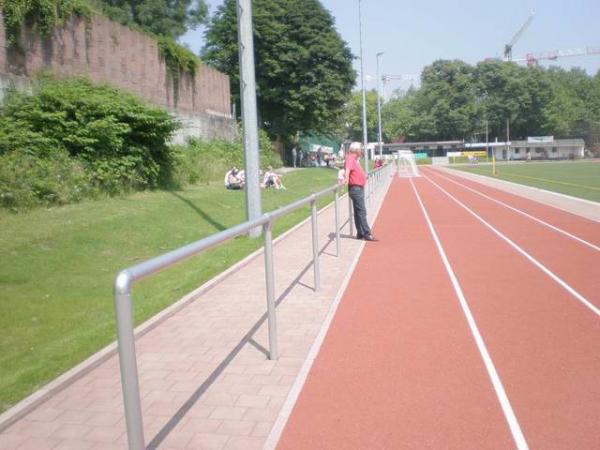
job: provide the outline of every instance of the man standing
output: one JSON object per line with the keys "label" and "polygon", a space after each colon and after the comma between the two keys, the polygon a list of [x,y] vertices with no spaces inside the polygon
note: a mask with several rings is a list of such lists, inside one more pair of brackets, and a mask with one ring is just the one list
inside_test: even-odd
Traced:
{"label": "man standing", "polygon": [[316,155],[317,165],[317,167],[321,167],[321,166],[323,155],[322,147],[318,147]]}
{"label": "man standing", "polygon": [[294,145],[291,152],[292,154],[293,167],[296,168],[297,162],[297,147]]}
{"label": "man standing", "polygon": [[376,241],[372,234],[367,221],[367,212],[365,202],[364,187],[366,183],[366,179],[365,174],[358,160],[362,155],[363,151],[361,143],[355,142],[350,145],[345,163],[345,182],[349,188],[349,195],[352,201],[354,213],[355,224],[357,232],[357,239],[363,239],[367,241]]}

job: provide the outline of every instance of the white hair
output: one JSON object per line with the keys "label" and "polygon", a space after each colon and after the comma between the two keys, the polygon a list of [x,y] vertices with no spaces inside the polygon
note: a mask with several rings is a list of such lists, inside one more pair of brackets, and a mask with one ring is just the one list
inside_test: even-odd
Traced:
{"label": "white hair", "polygon": [[354,152],[362,150],[362,143],[358,142],[352,142],[349,147],[349,151],[352,152]]}

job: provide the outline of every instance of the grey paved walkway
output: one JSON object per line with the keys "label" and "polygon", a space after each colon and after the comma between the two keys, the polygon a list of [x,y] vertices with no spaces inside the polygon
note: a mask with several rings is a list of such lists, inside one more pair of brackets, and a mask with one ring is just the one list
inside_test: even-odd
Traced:
{"label": "grey paved walkway", "polygon": [[[314,293],[311,258],[310,223],[305,224],[275,245],[276,292],[279,297],[278,322],[281,357],[277,362],[266,359],[267,331],[264,314],[266,308],[263,257],[259,256],[215,286],[139,339],[137,349],[146,442],[152,447],[167,449],[245,449],[262,448],[314,340],[320,330],[329,308],[364,242],[343,238],[341,258],[335,258],[335,243],[329,236],[334,228],[333,207],[319,214],[319,231],[322,254],[320,259],[322,290]],[[0,449],[124,449],[127,443],[121,393],[118,358],[113,356],[0,433]],[[387,183],[370,209],[375,210],[387,188]],[[341,217],[347,218],[349,204],[344,200]]]}

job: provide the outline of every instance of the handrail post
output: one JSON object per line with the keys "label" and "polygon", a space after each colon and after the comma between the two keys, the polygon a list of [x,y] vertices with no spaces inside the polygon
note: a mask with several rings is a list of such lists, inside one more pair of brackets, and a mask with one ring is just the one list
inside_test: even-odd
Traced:
{"label": "handrail post", "polygon": [[312,234],[313,258],[314,280],[315,291],[320,290],[320,280],[319,257],[318,240],[317,207],[316,200],[314,197],[311,203],[311,212]]}
{"label": "handrail post", "polygon": [[127,273],[123,272],[117,276],[115,283],[114,298],[116,314],[119,358],[126,423],[128,442],[128,449],[133,450],[141,450],[145,449],[144,435],[136,358],[135,341],[133,326],[133,316],[130,289],[131,280]]}
{"label": "handrail post", "polygon": [[336,257],[340,257],[341,252],[340,249],[341,242],[340,241],[340,236],[339,213],[339,192],[340,188],[338,187],[335,191],[335,228],[336,250]]}
{"label": "handrail post", "polygon": [[273,253],[272,226],[271,220],[263,225],[264,242],[265,276],[266,283],[267,305],[269,340],[269,360],[277,360],[279,356],[277,332],[276,309],[274,294],[274,276]]}
{"label": "handrail post", "polygon": [[352,238],[354,235],[353,211],[352,198],[351,200],[350,193],[350,189],[348,186],[348,193],[347,191],[348,200],[349,220],[348,218],[349,228],[349,233]]}

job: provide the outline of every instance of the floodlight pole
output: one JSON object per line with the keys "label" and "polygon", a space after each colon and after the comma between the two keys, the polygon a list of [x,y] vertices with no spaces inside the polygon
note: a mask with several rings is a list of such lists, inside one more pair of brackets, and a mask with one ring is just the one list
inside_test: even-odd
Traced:
{"label": "floodlight pole", "polygon": [[[238,35],[240,75],[240,91],[243,133],[245,184],[247,221],[258,219],[261,215],[261,197],[259,181],[259,161],[258,128],[255,71],[251,0],[237,0]],[[250,237],[258,237],[261,233],[261,228],[257,227],[249,232]]]}
{"label": "floodlight pole", "polygon": [[380,158],[382,158],[382,127],[381,106],[380,77],[380,57],[385,53],[381,52],[376,53],[377,61],[377,93],[378,99],[377,103],[378,113],[378,132],[379,154]]}
{"label": "floodlight pole", "polygon": [[362,107],[362,115],[363,137],[363,146],[365,159],[364,163],[365,167],[365,171],[368,180],[369,168],[369,152],[367,147],[368,143],[367,118],[366,99],[366,94],[364,82],[364,64],[362,40],[362,23],[361,0],[358,0],[359,14],[359,44],[360,48],[361,74]]}
{"label": "floodlight pole", "polygon": [[490,154],[489,145],[489,126],[487,118],[485,121],[486,127],[486,155],[489,161]]}
{"label": "floodlight pole", "polygon": [[510,160],[510,119],[507,119],[507,125],[506,132],[507,130],[506,144],[507,152],[506,159],[509,160]]}

